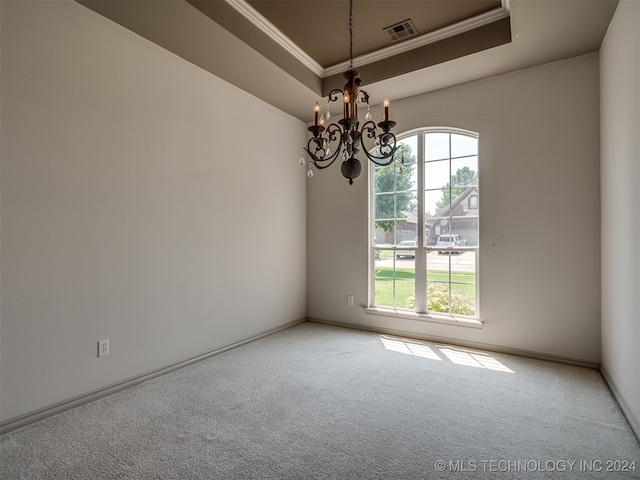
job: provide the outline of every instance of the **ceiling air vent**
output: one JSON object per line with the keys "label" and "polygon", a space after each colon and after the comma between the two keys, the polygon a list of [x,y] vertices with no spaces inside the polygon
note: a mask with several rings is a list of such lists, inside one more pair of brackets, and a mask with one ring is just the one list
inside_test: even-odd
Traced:
{"label": "ceiling air vent", "polygon": [[400,22],[382,29],[390,35],[392,41],[396,41],[405,39],[419,34],[413,23],[411,19],[407,19]]}

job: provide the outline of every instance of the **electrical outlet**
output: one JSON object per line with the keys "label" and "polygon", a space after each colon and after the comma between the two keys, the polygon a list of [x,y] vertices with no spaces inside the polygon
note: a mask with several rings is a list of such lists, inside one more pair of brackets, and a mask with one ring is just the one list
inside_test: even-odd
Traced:
{"label": "electrical outlet", "polygon": [[106,340],[99,340],[98,343],[98,357],[102,357],[108,355],[109,355],[109,339],[104,339]]}
{"label": "electrical outlet", "polygon": [[353,306],[354,304],[354,297],[352,295],[348,295],[347,298],[347,305],[349,306]]}

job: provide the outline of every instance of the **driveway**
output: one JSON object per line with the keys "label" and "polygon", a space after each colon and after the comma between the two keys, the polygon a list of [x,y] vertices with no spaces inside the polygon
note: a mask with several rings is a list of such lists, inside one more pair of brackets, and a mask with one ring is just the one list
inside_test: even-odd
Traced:
{"label": "driveway", "polygon": [[[430,251],[427,256],[428,268],[435,270],[448,270],[450,261],[452,271],[471,272],[475,272],[475,252],[466,252],[459,254],[439,254],[435,251]],[[397,258],[395,262],[396,268],[412,268],[416,265],[414,258],[401,257],[403,258]],[[393,267],[393,258],[376,260],[375,265]]]}

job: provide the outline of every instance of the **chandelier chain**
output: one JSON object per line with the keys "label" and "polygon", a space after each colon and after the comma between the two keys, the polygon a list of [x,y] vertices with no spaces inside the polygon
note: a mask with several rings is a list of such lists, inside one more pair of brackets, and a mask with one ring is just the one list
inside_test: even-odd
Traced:
{"label": "chandelier chain", "polygon": [[353,13],[353,0],[350,0],[349,17],[349,34],[350,56],[350,69],[353,69],[353,50],[352,46],[353,40],[352,23]]}

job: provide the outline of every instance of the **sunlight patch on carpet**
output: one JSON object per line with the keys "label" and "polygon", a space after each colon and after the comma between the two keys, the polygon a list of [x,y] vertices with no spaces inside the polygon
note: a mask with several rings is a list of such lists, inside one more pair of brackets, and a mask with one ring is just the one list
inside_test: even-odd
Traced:
{"label": "sunlight patch on carpet", "polygon": [[420,343],[408,342],[410,341],[381,336],[381,340],[386,349],[388,350],[424,358],[440,361],[443,360],[428,346]]}
{"label": "sunlight patch on carpet", "polygon": [[451,362],[455,364],[506,372],[509,373],[514,373],[513,371],[494,358],[484,353],[468,351],[462,349],[446,346],[448,347],[437,347]]}
{"label": "sunlight patch on carpet", "polygon": [[515,372],[493,357],[483,352],[472,351],[450,346],[436,346],[435,349],[421,342],[385,336],[381,336],[380,339],[385,348],[390,351],[406,354],[438,361],[443,361],[442,357],[438,355],[437,351],[441,352],[444,358],[457,365],[466,366],[510,373]]}

